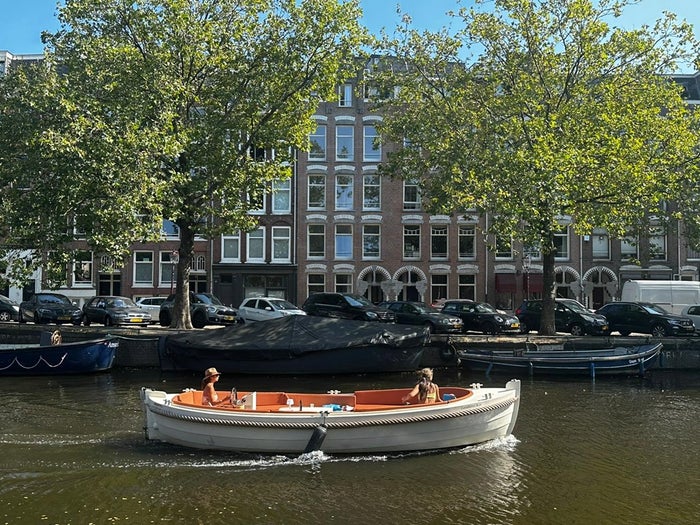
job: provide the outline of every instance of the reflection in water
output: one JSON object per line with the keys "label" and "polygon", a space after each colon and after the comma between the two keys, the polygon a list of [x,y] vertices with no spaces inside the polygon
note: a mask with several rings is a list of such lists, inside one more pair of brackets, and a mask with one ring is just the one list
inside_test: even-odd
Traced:
{"label": "reflection in water", "polygon": [[[694,524],[700,520],[696,484],[700,463],[697,440],[700,403],[700,374],[655,374],[644,379],[630,378],[583,380],[524,380],[519,421],[512,437],[449,452],[341,457],[316,452],[299,457],[267,457],[192,450],[145,440],[139,396],[141,385],[174,391],[198,385],[198,375],[162,376],[152,371],[114,371],[108,374],[66,378],[1,378],[0,408],[3,430],[0,440],[0,523],[186,523],[228,524],[235,523],[448,523],[463,524],[654,523]],[[222,384],[242,389],[317,390],[408,386],[414,379],[412,375],[398,374],[384,377],[278,378],[222,377]],[[440,384],[463,386],[475,381],[503,385],[508,378],[489,380],[439,370]]]}

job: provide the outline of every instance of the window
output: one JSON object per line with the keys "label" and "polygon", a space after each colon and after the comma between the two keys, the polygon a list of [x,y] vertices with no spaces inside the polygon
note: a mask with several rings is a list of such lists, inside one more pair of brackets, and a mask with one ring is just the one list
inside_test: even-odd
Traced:
{"label": "window", "polygon": [[597,259],[610,260],[610,240],[606,229],[594,229],[591,237],[592,259]]}
{"label": "window", "polygon": [[354,126],[340,125],[336,127],[336,161],[352,161],[354,158]]}
{"label": "window", "polygon": [[431,226],[431,258],[433,259],[446,260],[448,253],[448,233],[447,226]]}
{"label": "window", "polygon": [[92,287],[93,283],[92,279],[93,259],[92,251],[76,251],[73,263],[73,286],[78,287]]}
{"label": "window", "polygon": [[621,260],[628,260],[632,259],[636,260],[638,257],[638,249],[637,251],[638,244],[636,239],[632,237],[626,237],[620,240]]}
{"label": "window", "polygon": [[252,194],[250,193],[246,196],[250,207],[249,214],[264,214],[266,210],[265,192],[261,190],[259,192]]}
{"label": "window", "polygon": [[291,262],[291,228],[287,226],[274,226],[272,229],[272,262]]}
{"label": "window", "polygon": [[240,232],[230,235],[221,235],[221,262],[240,262]]}
{"label": "window", "polygon": [[510,238],[498,237],[496,238],[495,255],[495,259],[513,259],[512,242]]}
{"label": "window", "polygon": [[325,274],[307,274],[307,296],[313,293],[319,293],[325,291]]}
{"label": "window", "polygon": [[380,225],[370,225],[368,224],[363,226],[363,241],[362,248],[363,252],[362,255],[363,259],[378,259],[380,256]]}
{"label": "window", "polygon": [[352,275],[339,273],[340,274],[335,274],[335,291],[339,293],[352,293]]}
{"label": "window", "polygon": [[291,180],[290,178],[282,180],[274,180],[272,183],[272,213],[283,214],[287,214],[291,212]]}
{"label": "window", "polygon": [[175,281],[175,277],[177,261],[177,252],[174,253],[170,251],[164,251],[159,253],[160,260],[159,263],[159,280],[160,278],[159,286],[163,287],[166,286],[171,286]]}
{"label": "window", "polygon": [[309,138],[310,142],[310,150],[308,155],[308,159],[314,161],[326,161],[326,138],[327,126],[319,124],[314,132],[310,134]]}
{"label": "window", "polygon": [[265,232],[264,228],[259,228],[247,234],[247,262],[264,262],[265,254],[264,244],[265,240],[264,236]]}
{"label": "window", "polygon": [[569,236],[568,227],[564,226],[559,232],[555,232],[554,234],[555,260],[569,260]]}
{"label": "window", "polygon": [[667,259],[666,248],[666,237],[663,228],[652,228],[649,239],[649,250],[650,260],[656,261],[665,260]]}
{"label": "window", "polygon": [[403,210],[420,210],[420,196],[419,187],[417,181],[406,180],[403,184],[404,184],[404,197]]}
{"label": "window", "polygon": [[364,145],[363,160],[369,162],[379,162],[381,159],[381,145],[378,141],[378,134],[374,125],[366,125],[363,127],[364,137],[363,143]]}
{"label": "window", "polygon": [[476,294],[476,288],[475,275],[471,274],[460,274],[458,282],[458,299],[466,299],[475,300]]}
{"label": "window", "polygon": [[339,107],[352,107],[353,99],[353,89],[352,84],[344,84],[339,87]]}
{"label": "window", "polygon": [[335,228],[335,259],[351,259],[353,254],[352,245],[352,225],[346,224],[338,224]]}
{"label": "window", "polygon": [[325,258],[325,226],[321,224],[309,224],[307,230],[307,256],[311,259],[320,259]]}
{"label": "window", "polygon": [[349,210],[353,208],[353,191],[354,175],[336,175],[336,199],[335,206],[336,210]]}
{"label": "window", "polygon": [[148,252],[136,251],[134,254],[134,286],[153,286],[153,252]]}
{"label": "window", "polygon": [[308,209],[325,209],[326,205],[325,197],[326,187],[326,177],[323,175],[309,175],[308,182]]}
{"label": "window", "polygon": [[475,250],[476,242],[475,244],[476,235],[474,226],[459,226],[458,237],[459,235],[459,253],[458,257],[461,259],[474,259],[476,255]]}
{"label": "window", "polygon": [[403,255],[405,259],[416,259],[420,258],[420,226],[416,225],[404,225],[403,242]]}
{"label": "window", "polygon": [[166,239],[173,240],[178,240],[180,235],[180,231],[178,226],[173,222],[169,220],[163,220],[162,229],[162,234]]}
{"label": "window", "polygon": [[377,174],[366,174],[363,178],[363,210],[381,210],[381,177]]}
{"label": "window", "polygon": [[431,303],[434,303],[439,300],[448,298],[448,276],[445,274],[436,274],[431,276]]}

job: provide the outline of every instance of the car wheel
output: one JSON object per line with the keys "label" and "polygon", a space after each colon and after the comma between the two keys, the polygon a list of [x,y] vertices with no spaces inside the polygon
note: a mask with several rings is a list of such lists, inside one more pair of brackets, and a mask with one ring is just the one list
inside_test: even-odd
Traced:
{"label": "car wheel", "polygon": [[520,333],[522,334],[526,334],[530,332],[528,325],[523,321],[521,321],[520,324]]}
{"label": "car wheel", "polygon": [[490,323],[485,323],[482,328],[482,332],[487,335],[498,335],[498,330],[496,326],[492,323],[488,322]]}
{"label": "car wheel", "polygon": [[159,315],[159,322],[162,327],[166,327],[170,326],[171,322],[170,314],[166,311],[161,311]]}
{"label": "car wheel", "polygon": [[87,315],[84,315],[83,318],[83,324],[86,326],[90,326],[91,322],[91,321]]}
{"label": "car wheel", "polygon": [[0,313],[0,321],[3,322],[7,322],[11,320],[11,316],[9,312],[3,312],[5,311],[1,312]]}
{"label": "car wheel", "polygon": [[585,335],[585,331],[583,327],[579,324],[572,324],[570,328],[570,334],[573,336],[581,336]]}
{"label": "car wheel", "polygon": [[663,337],[667,336],[667,332],[664,326],[662,325],[657,324],[652,327],[651,333],[653,337]]}
{"label": "car wheel", "polygon": [[200,329],[205,327],[206,325],[206,317],[204,313],[200,312],[196,312],[193,317],[192,320],[192,324],[194,328],[196,328]]}

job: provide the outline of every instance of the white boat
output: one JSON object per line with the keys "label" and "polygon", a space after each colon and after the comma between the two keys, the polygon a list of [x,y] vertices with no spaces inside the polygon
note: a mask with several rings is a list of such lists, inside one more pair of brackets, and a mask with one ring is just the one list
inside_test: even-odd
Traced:
{"label": "white boat", "polygon": [[463,447],[510,435],[517,419],[520,397],[520,381],[514,378],[502,388],[484,388],[474,383],[471,388],[439,387],[443,398],[454,398],[430,404],[404,404],[402,399],[411,389],[362,390],[347,394],[333,391],[323,394],[272,392],[220,393],[225,402],[220,406],[201,406],[202,390],[189,390],[174,394],[142,387],[141,394],[146,422],[146,438],[192,448],[266,454],[298,454],[319,450],[332,454],[390,453]]}

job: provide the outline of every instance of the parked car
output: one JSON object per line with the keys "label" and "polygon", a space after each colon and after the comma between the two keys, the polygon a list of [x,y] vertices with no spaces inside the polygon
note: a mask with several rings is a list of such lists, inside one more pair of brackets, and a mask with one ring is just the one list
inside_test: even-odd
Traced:
{"label": "parked car", "polygon": [[[209,324],[229,325],[237,323],[237,311],[233,308],[223,305],[221,301],[214,295],[209,293],[194,293],[190,292],[190,311],[193,328],[203,328]],[[172,319],[172,312],[174,304],[175,295],[171,293],[161,305],[159,315],[159,322],[161,326],[169,326]]]}
{"label": "parked car", "polygon": [[610,330],[619,332],[622,336],[626,336],[633,332],[650,334],[655,337],[686,335],[694,335],[695,327],[692,320],[688,317],[669,313],[662,307],[653,303],[645,302],[611,302],[598,309],[597,313],[605,315],[610,325]]}
{"label": "parked car", "polygon": [[443,305],[442,312],[452,314],[460,317],[463,323],[463,331],[478,331],[486,334],[495,335],[507,332],[518,332],[520,329],[520,320],[515,316],[501,312],[488,303],[478,302],[467,300],[447,300]]}
{"label": "parked car", "polygon": [[88,327],[92,323],[99,323],[107,326],[138,325],[143,325],[147,326],[151,321],[152,317],[150,313],[136,305],[130,298],[119,296],[95,296],[85,303],[83,307],[83,324]]}
{"label": "parked car", "polygon": [[166,296],[154,296],[152,297],[143,297],[134,302],[136,305],[150,313],[153,319],[158,319],[160,311],[160,307],[167,298]]}
{"label": "parked car", "polygon": [[685,306],[682,311],[680,315],[690,318],[693,322],[696,332],[700,331],[700,304],[691,304]]}
{"label": "parked car", "polygon": [[428,328],[431,333],[458,333],[462,331],[462,320],[457,316],[444,313],[437,309],[420,302],[404,301],[391,301],[389,302],[381,302],[378,306],[387,308],[395,313],[396,323],[403,324],[418,325],[422,325]]}
{"label": "parked car", "polygon": [[81,309],[71,302],[69,298],[62,294],[56,293],[37,293],[19,305],[19,317],[18,321],[21,323],[32,321],[38,324],[53,323],[60,324],[67,323],[71,323],[77,326],[81,324],[83,314]]}
{"label": "parked car", "polygon": [[19,304],[4,295],[0,295],[0,321],[3,322],[14,321],[19,319]]}
{"label": "parked car", "polygon": [[[574,336],[591,335],[607,335],[610,331],[608,321],[604,315],[588,310],[576,300],[563,298],[557,298],[555,308],[555,330],[559,332],[567,332]],[[542,300],[524,300],[520,307],[514,312],[520,321],[520,333],[527,333],[533,330],[538,330],[540,326],[542,307]]]}
{"label": "parked car", "polygon": [[302,310],[292,303],[283,299],[271,297],[252,297],[244,300],[238,308],[238,320],[242,323],[268,320],[293,315],[306,315],[306,312]]}
{"label": "parked car", "polygon": [[395,313],[386,308],[376,306],[363,296],[357,294],[345,293],[319,292],[310,295],[301,307],[307,314],[312,315],[368,321],[395,322]]}

